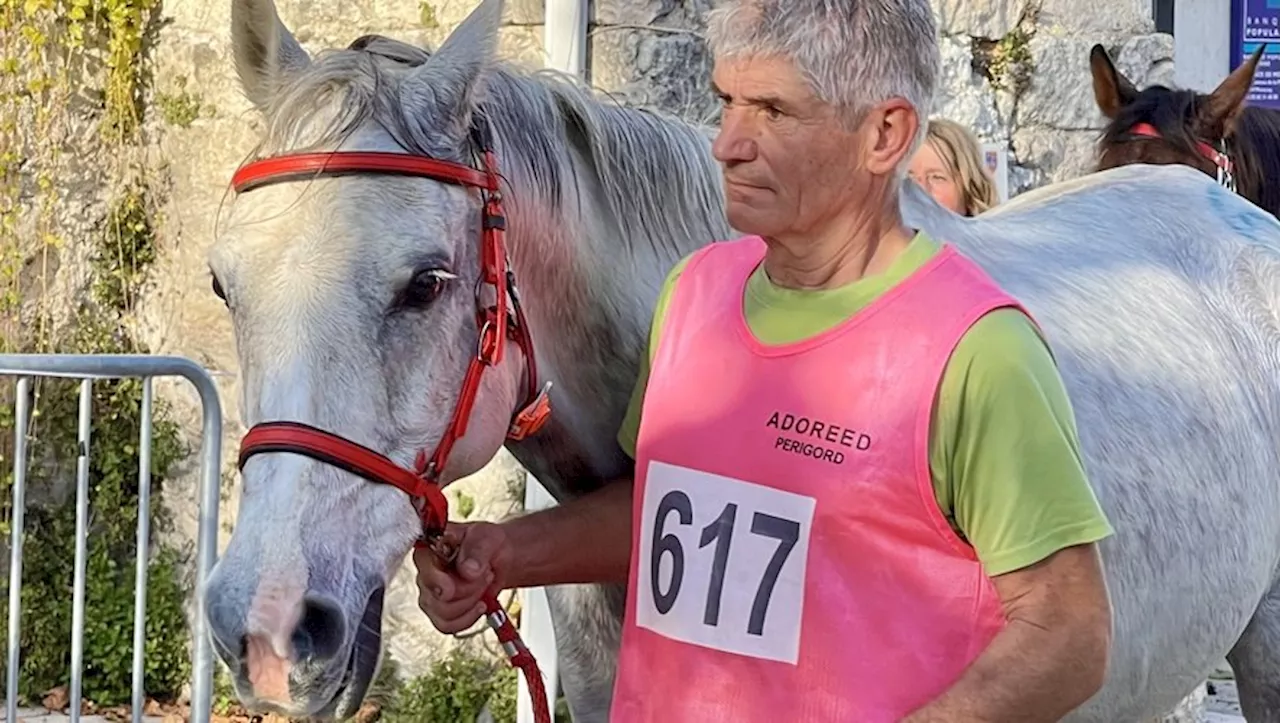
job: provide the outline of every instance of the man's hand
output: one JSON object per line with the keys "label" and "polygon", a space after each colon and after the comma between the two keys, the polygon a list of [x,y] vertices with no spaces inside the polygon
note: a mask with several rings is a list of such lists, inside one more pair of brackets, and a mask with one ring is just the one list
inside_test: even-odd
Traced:
{"label": "man's hand", "polygon": [[905,718],[903,723],[934,723],[962,721],[973,723],[1030,723],[1059,720],[1092,697],[1104,682],[1111,638],[1111,607],[1096,543],[1065,548],[1032,566],[993,578],[1008,624],[952,687],[939,698]]}
{"label": "man's hand", "polygon": [[413,558],[418,571],[419,605],[440,632],[451,634],[470,628],[484,612],[483,594],[507,589],[573,583],[626,583],[630,556],[632,488],[631,479],[613,481],[596,492],[551,508],[519,516],[499,524],[484,522],[447,525],[444,542],[457,548],[455,566],[449,569],[431,550],[414,550]]}
{"label": "man's hand", "polygon": [[486,591],[496,593],[505,586],[504,572],[509,568],[511,552],[506,531],[502,525],[484,522],[462,524],[449,523],[442,541],[456,550],[456,561],[451,567],[430,549],[414,549],[413,560],[418,571],[419,605],[439,631],[449,634],[460,632],[472,626],[486,611],[482,599]]}

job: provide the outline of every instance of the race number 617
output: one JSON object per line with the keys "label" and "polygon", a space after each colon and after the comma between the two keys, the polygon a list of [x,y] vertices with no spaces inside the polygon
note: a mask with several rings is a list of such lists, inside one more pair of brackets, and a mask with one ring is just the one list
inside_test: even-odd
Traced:
{"label": "race number 617", "polygon": [[636,624],[671,639],[738,654],[794,663],[799,653],[809,541],[816,502],[814,498],[705,471],[653,461],[645,475],[640,510],[636,568]]}
{"label": "race number 617", "polygon": [[[669,613],[681,591],[684,580],[685,552],[679,536],[664,530],[669,516],[675,512],[677,524],[688,526],[693,523],[693,504],[688,495],[680,490],[666,492],[658,504],[654,521],[654,536],[649,558],[651,591],[656,609],[661,615]],[[801,523],[756,510],[752,515],[750,533],[776,541],[776,546],[762,572],[755,590],[746,628],[749,635],[762,635],[771,597],[784,564],[799,540]],[[704,625],[718,626],[726,572],[733,543],[738,510],[738,503],[727,502],[714,519],[699,531],[699,549],[714,546],[702,620]],[[664,555],[670,556],[672,572],[666,590],[662,588],[660,566]]]}

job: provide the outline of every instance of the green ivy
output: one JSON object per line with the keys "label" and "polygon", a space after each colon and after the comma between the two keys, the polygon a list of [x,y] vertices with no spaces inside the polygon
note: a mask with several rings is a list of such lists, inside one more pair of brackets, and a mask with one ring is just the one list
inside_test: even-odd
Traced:
{"label": "green ivy", "polygon": [[125,312],[132,311],[149,268],[156,258],[157,252],[151,214],[145,190],[141,185],[135,185],[123,191],[108,213],[102,238],[108,241],[99,244],[91,261],[95,296],[102,305]]}
{"label": "green ivy", "polygon": [[[147,34],[160,0],[0,0],[0,305],[7,321],[0,329],[0,350],[19,353],[148,353],[127,331],[128,321],[157,254],[153,206],[147,178],[124,166],[139,138]],[[128,703],[131,697],[142,382],[138,379],[94,381],[88,463],[90,486],[86,546],[82,697],[103,708]],[[75,545],[78,388],[77,380],[41,379],[34,383],[28,444],[19,677],[20,703],[37,703],[49,690],[69,684]],[[191,676],[185,603],[192,587],[187,554],[160,542],[172,525],[159,501],[175,463],[187,455],[167,403],[154,398],[151,465],[150,546],[145,552],[147,582],[143,692],[160,701],[175,700]],[[91,237],[61,238],[57,221],[68,200],[56,184],[65,169],[63,147],[48,141],[71,112],[68,97],[102,97],[100,117],[104,157],[122,159],[119,167],[94,180],[111,205]],[[63,321],[46,296],[57,267],[79,257],[64,250],[85,249],[90,260],[88,293]],[[0,529],[10,535],[15,385],[7,378],[0,394],[0,488]],[[23,227],[24,209],[35,209],[34,233]],[[34,187],[35,198],[23,198],[24,183]],[[6,595],[0,605],[7,617]]]}

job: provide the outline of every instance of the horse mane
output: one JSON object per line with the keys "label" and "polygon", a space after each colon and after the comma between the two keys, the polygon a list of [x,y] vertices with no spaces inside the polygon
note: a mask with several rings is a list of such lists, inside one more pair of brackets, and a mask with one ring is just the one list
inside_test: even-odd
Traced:
{"label": "horse mane", "polygon": [[[553,214],[572,214],[563,189],[575,190],[581,199],[583,181],[573,166],[572,149],[579,149],[596,178],[593,188],[617,221],[617,234],[633,253],[637,244],[647,241],[651,253],[683,255],[680,239],[715,240],[730,232],[723,221],[720,174],[709,153],[710,131],[672,116],[604,101],[570,75],[543,69],[526,69],[502,60],[492,60],[472,111],[483,115],[494,132],[509,196],[536,196]],[[358,128],[370,122],[381,126],[408,152],[464,162],[475,149],[441,147],[441,134],[426,133],[420,120],[407,116],[400,103],[399,82],[406,72],[429,61],[431,52],[384,36],[365,35],[344,49],[325,50],[282,88],[266,111],[267,129],[255,155],[335,148]],[[525,183],[511,183],[515,174]]]}
{"label": "horse mane", "polygon": [[[1188,156],[1199,157],[1197,142],[1202,140],[1216,146],[1217,138],[1196,138],[1193,132],[1193,124],[1208,96],[1192,90],[1171,88],[1161,85],[1152,85],[1140,91],[1135,99],[1123,106],[1104,128],[1100,141],[1104,148],[1119,145],[1130,139],[1130,132],[1135,125],[1145,122],[1155,127],[1164,141]],[[1227,149],[1235,165],[1235,174],[1241,191],[1253,190],[1257,196],[1257,205],[1274,214],[1280,214],[1280,185],[1272,180],[1280,177],[1280,112],[1246,105],[1240,113]]]}
{"label": "horse mane", "polygon": [[1280,112],[1263,108],[1249,106],[1244,108],[1238,120],[1232,149],[1239,160],[1240,174],[1247,174],[1248,181],[1259,189],[1259,206],[1280,217]]}

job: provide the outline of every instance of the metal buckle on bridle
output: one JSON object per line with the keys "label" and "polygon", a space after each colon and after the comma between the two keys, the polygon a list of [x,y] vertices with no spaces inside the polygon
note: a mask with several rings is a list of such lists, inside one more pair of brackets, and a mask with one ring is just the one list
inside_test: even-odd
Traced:
{"label": "metal buckle on bridle", "polygon": [[1237,191],[1236,184],[1236,180],[1233,171],[1228,145],[1226,138],[1222,138],[1219,142],[1219,147],[1215,149],[1217,155],[1215,159],[1215,164],[1217,168],[1217,177],[1218,183],[1233,193]]}

